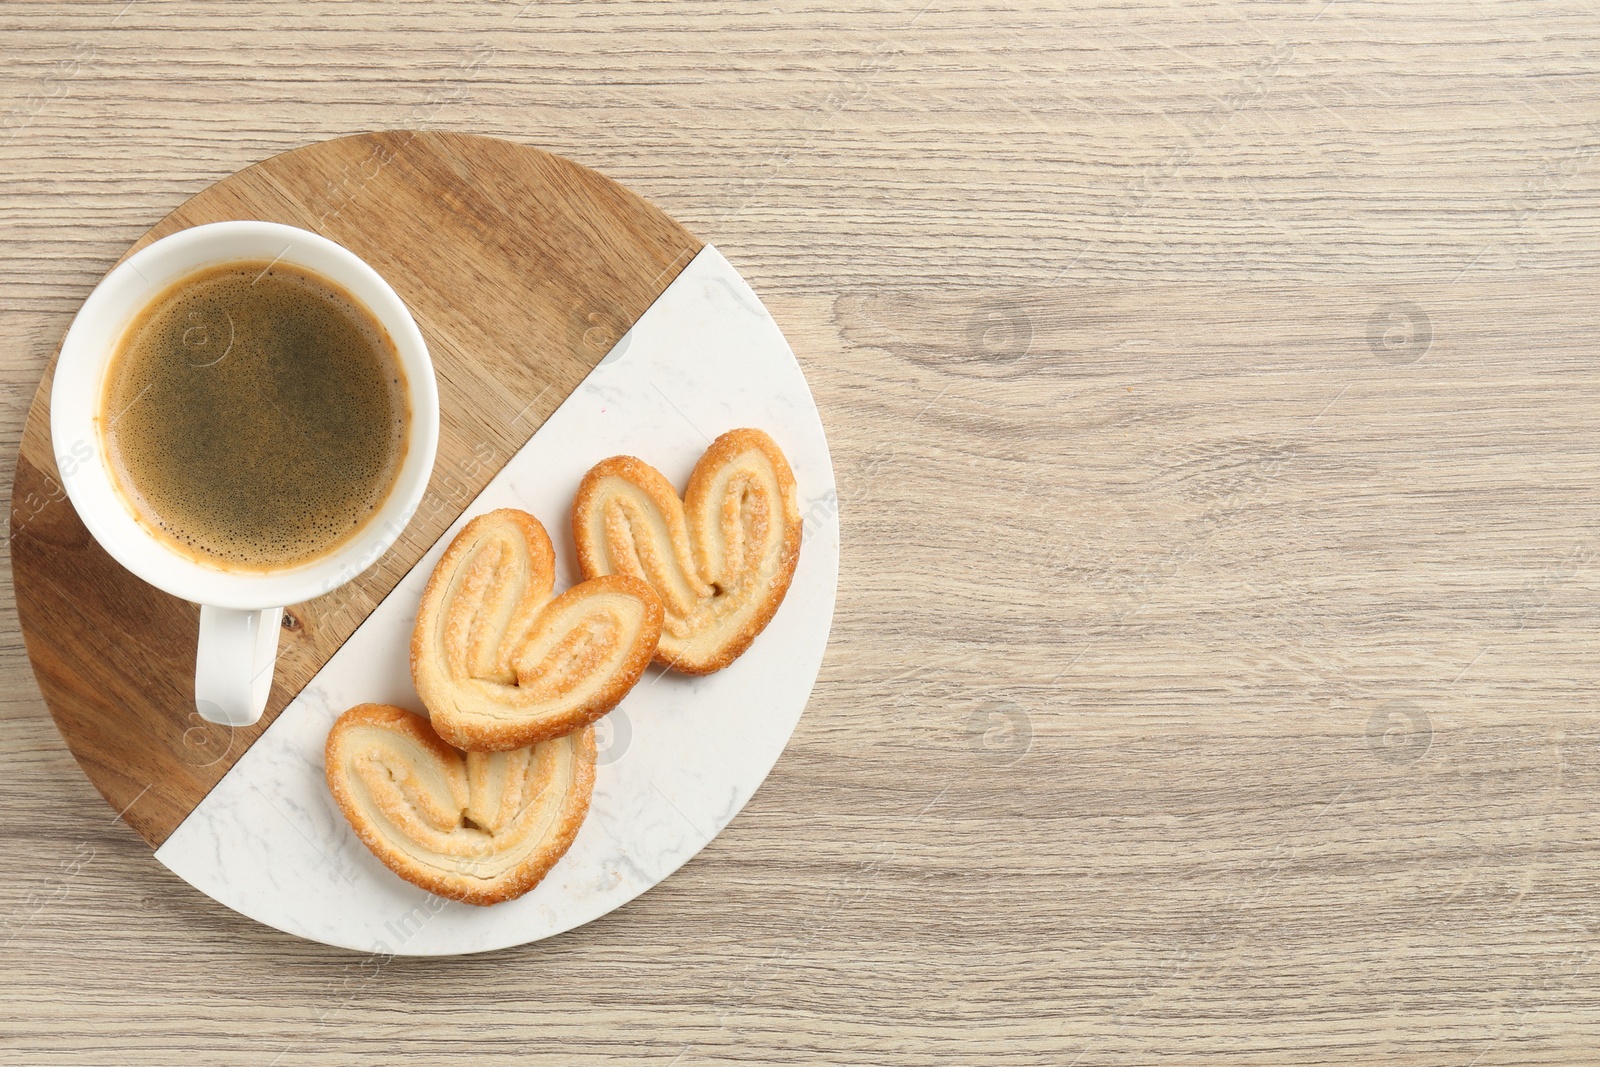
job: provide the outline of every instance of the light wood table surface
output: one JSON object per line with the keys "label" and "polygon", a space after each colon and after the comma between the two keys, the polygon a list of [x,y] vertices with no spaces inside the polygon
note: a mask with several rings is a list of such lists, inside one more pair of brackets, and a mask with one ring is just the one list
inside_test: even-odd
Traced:
{"label": "light wood table surface", "polygon": [[453,129],[504,136],[566,155],[625,182],[722,250],[761,293],[798,352],[831,435],[845,547],[834,636],[809,711],[766,786],[712,847],[640,900],[578,931],[526,948],[448,961],[366,958],[291,939],[228,912],[169,875],[96,795],[62,744],[31,679],[6,582],[0,645],[0,1064],[981,1064],[1572,1063],[1600,1058],[1600,336],[1600,7],[1571,0],[1219,3],[1080,2],[1018,8],[959,0],[832,5],[621,2],[8,3],[0,10],[0,442],[11,454],[41,370],[88,290],[131,241],[193,192],[257,159],[316,139],[379,128]]}

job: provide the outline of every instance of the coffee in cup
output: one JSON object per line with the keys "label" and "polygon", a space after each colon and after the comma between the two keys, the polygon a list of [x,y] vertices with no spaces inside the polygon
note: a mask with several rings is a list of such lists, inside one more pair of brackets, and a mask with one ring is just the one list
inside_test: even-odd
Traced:
{"label": "coffee in cup", "polygon": [[98,424],[117,488],[139,520],[176,550],[210,566],[239,571],[268,571],[301,564],[338,549],[370,522],[393,487],[406,452],[409,424],[406,381],[394,343],[377,319],[338,284],[303,267],[281,262],[247,260],[209,266],[177,280],[148,303],[126,328],[108,363]]}

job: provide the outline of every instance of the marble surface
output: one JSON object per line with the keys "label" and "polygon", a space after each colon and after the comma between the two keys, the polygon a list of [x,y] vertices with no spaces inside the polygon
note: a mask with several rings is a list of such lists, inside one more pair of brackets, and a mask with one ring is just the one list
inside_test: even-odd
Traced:
{"label": "marble surface", "polygon": [[[464,954],[527,943],[576,927],[626,903],[667,877],[704,847],[744,806],[772,768],[802,714],[824,653],[834,606],[839,547],[836,494],[824,431],[801,371],[779,329],[751,290],[715,248],[707,246],[369,618],[159,850],[156,858],[189,883],[231,909],[291,934],[360,951],[414,955]],[[682,489],[697,457],[717,434],[745,424],[768,430],[786,452],[799,484],[806,538],[792,588],[770,626],[743,658],[721,673],[695,679],[651,668],[628,698],[599,725],[600,765],[590,814],[570,851],[535,890],[518,900],[486,909],[444,901],[397,878],[360,844],[327,793],[322,748],[333,718],[356,702],[385,702],[422,711],[408,676],[407,643],[424,583],[449,539],[472,517],[497,507],[516,506],[536,514],[551,533],[558,555],[558,591],[577,579],[568,517],[571,497],[584,471],[605,456],[628,452],[652,462]]]}

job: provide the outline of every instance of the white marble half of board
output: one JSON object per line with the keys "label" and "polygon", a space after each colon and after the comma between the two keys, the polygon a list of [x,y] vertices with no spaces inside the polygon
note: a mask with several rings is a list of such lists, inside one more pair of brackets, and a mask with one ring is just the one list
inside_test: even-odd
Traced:
{"label": "white marble half of board", "polygon": [[[707,245],[572,394],[154,854],[166,867],[215,900],[255,920],[300,937],[366,952],[420,955],[473,953],[526,943],[566,931],[612,911],[666,878],[703,848],[743,808],[772,768],[801,716],[820,666],[833,614],[840,551],[835,486],[824,430],[794,354],[759,299],[721,254]],[[576,580],[569,504],[583,473],[596,461],[615,454],[634,454],[657,466],[682,491],[695,461],[716,435],[741,425],[765,429],[785,451],[797,478],[805,529],[801,559],[789,593],[769,627],[734,665],[709,677],[691,678],[651,667],[633,692],[597,727],[601,753],[592,808],[573,846],[540,885],[521,899],[486,908],[444,901],[406,883],[376,860],[356,838],[328,793],[322,747],[337,714],[360,702],[386,702],[422,712],[409,677],[408,642],[423,586],[447,543],[470,517],[507,505],[529,510],[547,526],[558,553],[558,592]]]}

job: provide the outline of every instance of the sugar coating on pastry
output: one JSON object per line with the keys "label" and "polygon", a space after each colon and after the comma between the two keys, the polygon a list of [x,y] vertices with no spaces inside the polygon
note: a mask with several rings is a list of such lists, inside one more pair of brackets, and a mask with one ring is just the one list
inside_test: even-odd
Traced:
{"label": "sugar coating on pastry", "polygon": [[324,748],[328,788],[357,835],[379,860],[405,880],[440,896],[474,905],[488,905],[519,897],[533,888],[570,847],[588,811],[594,781],[595,749],[591,727],[537,745],[498,753],[461,752],[444,743],[422,717],[391,705],[363,704],[346,711],[333,725]]}
{"label": "sugar coating on pastry", "polygon": [[422,597],[410,647],[413,681],[440,738],[461,749],[489,751],[519,748],[589,725],[616,706],[637,681],[654,654],[662,623],[660,600],[643,580],[620,575],[585,581],[553,599],[554,554],[547,532],[533,515],[514,509],[500,509],[472,519],[451,543],[435,569]]}
{"label": "sugar coating on pastry", "polygon": [[617,574],[645,580],[660,597],[665,613],[655,661],[685,673],[706,674],[727,666],[747,649],[772,618],[787,591],[798,561],[802,534],[795,479],[783,453],[767,434],[757,429],[735,429],[718,437],[697,463],[682,501],[671,483],[653,467],[632,456],[605,459],[585,475],[573,504],[573,527],[581,570],[587,579]]}

